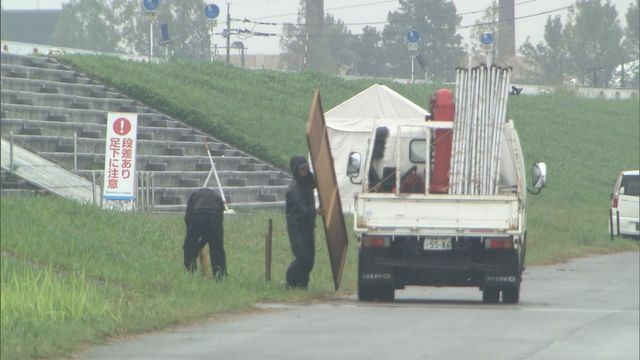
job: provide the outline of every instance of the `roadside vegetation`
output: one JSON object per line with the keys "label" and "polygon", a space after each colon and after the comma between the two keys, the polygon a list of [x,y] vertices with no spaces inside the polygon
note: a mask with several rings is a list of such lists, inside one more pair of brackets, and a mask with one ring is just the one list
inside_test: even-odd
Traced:
{"label": "roadside vegetation", "polygon": [[[287,291],[284,287],[284,274],[291,257],[282,210],[245,212],[225,218],[225,239],[230,277],[222,283],[185,273],[181,262],[184,227],[181,215],[124,214],[101,210],[51,197],[1,199],[1,359],[67,356],[108,337],[138,333],[206,319],[224,313],[250,311],[255,303],[266,301],[307,301],[335,296],[321,222],[316,226],[316,266],[312,274],[310,291]],[[508,117],[513,118],[524,148],[527,165],[536,160],[546,161],[549,169],[548,187],[538,196],[528,195],[528,240],[527,265],[550,264],[581,256],[639,249],[637,241],[619,238],[610,241],[607,231],[609,196],[619,170],[639,168],[640,107],[637,100],[617,101],[579,99],[566,92],[546,95],[510,97]],[[251,153],[286,169],[290,154],[306,152],[305,127],[313,91],[320,88],[325,111],[373,84],[374,80],[347,81],[316,73],[284,73],[266,70],[248,71],[216,64],[139,64],[110,58],[74,57],[66,59],[76,66],[150,106],[204,130]],[[424,108],[435,86],[385,83]],[[340,290],[346,292],[355,291],[356,242],[352,234]],[[274,219],[272,282],[264,281],[264,236],[269,218]],[[352,219],[347,217],[348,231],[352,228]]]}
{"label": "roadside vegetation", "polygon": [[[312,274],[309,291],[285,290],[285,270],[292,258],[282,211],[243,212],[225,218],[225,246],[229,267],[229,278],[221,282],[186,273],[182,264],[182,245],[185,229],[181,215],[126,214],[102,210],[53,197],[3,198],[1,202],[1,282],[1,359],[57,357],[76,351],[84,344],[98,342],[106,337],[161,329],[173,325],[206,319],[217,314],[250,311],[255,303],[269,301],[306,301],[334,295],[332,277],[320,220],[316,234],[316,266]],[[264,247],[269,217],[273,219],[272,282],[265,281]],[[355,245],[351,244],[344,271],[341,291],[355,291]]]}

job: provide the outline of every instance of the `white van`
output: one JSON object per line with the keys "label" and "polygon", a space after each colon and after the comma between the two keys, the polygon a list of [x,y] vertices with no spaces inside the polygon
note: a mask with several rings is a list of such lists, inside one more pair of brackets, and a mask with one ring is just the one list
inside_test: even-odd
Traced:
{"label": "white van", "polygon": [[616,182],[611,198],[611,203],[609,225],[609,229],[611,236],[618,235],[640,238],[640,170],[622,171]]}

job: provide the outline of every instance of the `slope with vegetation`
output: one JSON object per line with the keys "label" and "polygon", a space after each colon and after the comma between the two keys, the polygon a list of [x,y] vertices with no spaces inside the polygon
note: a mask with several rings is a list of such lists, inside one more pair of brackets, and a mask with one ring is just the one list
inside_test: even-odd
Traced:
{"label": "slope with vegetation", "polygon": [[[231,277],[221,284],[186,274],[182,269],[181,246],[184,228],[181,217],[113,213],[52,198],[2,199],[0,210],[2,249],[1,358],[17,358],[63,356],[106,337],[158,329],[226,312],[246,311],[259,301],[296,301],[333,295],[330,269],[320,222],[317,228],[317,258],[309,292],[284,290],[284,271],[291,258],[282,211],[245,213],[225,218],[225,238]],[[538,196],[529,196],[527,265],[546,264],[586,255],[638,249],[638,242],[624,239],[609,240],[607,229],[608,198],[618,171],[639,167],[640,107],[636,101],[586,100],[562,93],[527,97],[510,97],[509,116],[515,120],[527,161],[545,160],[549,167],[549,186]],[[233,143],[286,169],[290,154],[306,152],[304,133],[311,97],[316,88],[320,89],[326,111],[372,84],[373,80],[347,81],[315,73],[283,73],[271,71],[248,71],[215,64],[139,64],[107,58],[81,57],[67,59],[75,66],[159,110],[211,133],[214,137]],[[273,283],[263,281],[263,241],[268,218],[274,218]],[[423,107],[433,86],[386,84]],[[342,284],[343,291],[355,290],[355,239],[351,236]]]}

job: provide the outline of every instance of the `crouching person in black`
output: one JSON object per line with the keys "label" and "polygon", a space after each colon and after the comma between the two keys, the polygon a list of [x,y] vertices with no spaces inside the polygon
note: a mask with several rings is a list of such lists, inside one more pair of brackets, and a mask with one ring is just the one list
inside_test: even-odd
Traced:
{"label": "crouching person in black", "polygon": [[301,156],[293,156],[290,162],[291,169],[294,179],[286,193],[286,210],[287,230],[294,259],[286,271],[287,288],[307,288],[310,274],[314,265],[315,249],[315,243],[314,234],[316,213],[314,193],[315,182],[314,175],[310,172],[307,160]]}
{"label": "crouching person in black", "polygon": [[186,211],[184,220],[187,228],[186,235],[183,247],[184,253],[184,264],[187,269],[192,272],[195,270],[197,257],[201,249],[207,244],[209,245],[210,256],[212,272],[215,278],[219,279],[227,275],[226,262],[223,239],[224,238],[223,219],[224,204],[221,197],[215,192],[208,188],[202,188],[193,193],[188,199]]}

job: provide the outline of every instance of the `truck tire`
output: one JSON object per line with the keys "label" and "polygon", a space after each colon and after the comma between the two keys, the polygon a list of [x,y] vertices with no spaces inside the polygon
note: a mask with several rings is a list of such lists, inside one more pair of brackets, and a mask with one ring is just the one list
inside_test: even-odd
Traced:
{"label": "truck tire", "polygon": [[387,302],[393,302],[395,298],[395,287],[393,283],[389,284],[379,284],[378,286],[377,293],[377,297],[380,301]]}
{"label": "truck tire", "polygon": [[366,285],[362,284],[359,280],[358,285],[358,299],[361,301],[373,301],[375,297],[375,289],[374,285]]}
{"label": "truck tire", "polygon": [[498,288],[485,286],[482,291],[483,291],[482,299],[484,303],[498,303],[500,298],[500,291]]}
{"label": "truck tire", "polygon": [[520,283],[518,282],[517,286],[513,287],[505,288],[502,291],[502,299],[504,303],[515,304],[519,303],[520,287]]}

